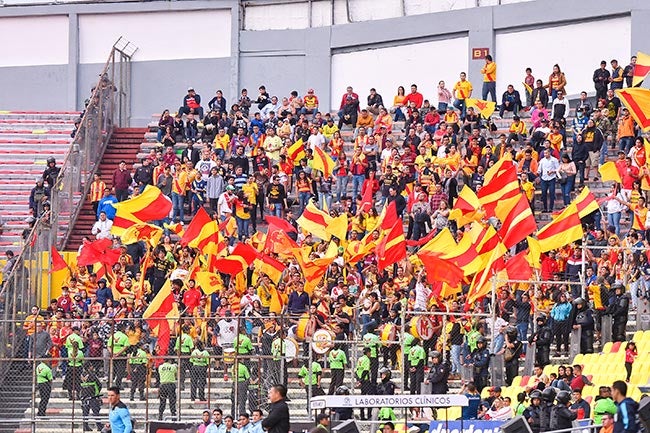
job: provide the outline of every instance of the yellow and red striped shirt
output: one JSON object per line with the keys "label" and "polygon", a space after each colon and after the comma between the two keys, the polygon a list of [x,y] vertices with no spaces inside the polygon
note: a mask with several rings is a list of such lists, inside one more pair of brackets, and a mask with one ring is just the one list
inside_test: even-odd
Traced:
{"label": "yellow and red striped shirt", "polygon": [[91,183],[90,190],[90,200],[92,203],[99,202],[103,198],[103,194],[106,187],[106,183],[101,180],[96,180]]}

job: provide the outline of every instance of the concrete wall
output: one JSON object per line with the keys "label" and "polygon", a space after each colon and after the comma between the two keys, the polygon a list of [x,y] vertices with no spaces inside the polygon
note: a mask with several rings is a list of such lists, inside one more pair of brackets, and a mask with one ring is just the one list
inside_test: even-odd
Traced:
{"label": "concrete wall", "polygon": [[[386,10],[370,12],[369,0],[351,0],[353,24],[336,24],[349,19],[344,0],[313,2],[311,14],[305,15],[303,2],[292,6],[247,6],[244,15],[237,0],[188,0],[181,2],[164,1],[0,7],[0,38],[16,43],[0,45],[0,109],[80,109],[115,39],[122,34],[140,48],[133,58],[132,125],[142,125],[163,108],[177,109],[188,85],[195,87],[206,103],[219,88],[231,103],[245,86],[253,97],[259,84],[265,84],[271,93],[281,97],[296,89],[301,93],[313,86],[326,109],[335,104],[349,82],[365,97],[370,86],[378,87],[386,100],[391,102],[396,86],[417,83],[425,96],[435,101],[433,89],[440,78],[452,85],[461,70],[466,70],[476,90],[480,89],[482,60],[471,60],[471,48],[488,48],[497,61],[499,91],[509,82],[521,83],[524,66],[533,65],[537,75],[546,77],[552,65],[559,62],[568,73],[570,94],[589,87],[589,77],[599,60],[618,57],[623,65],[635,50],[650,51],[650,40],[645,29],[650,18],[650,2],[639,0],[592,0],[586,9],[583,0],[502,1],[500,6],[468,7],[466,0],[453,2],[464,9],[437,12],[444,1],[407,0],[403,3],[406,10],[394,17],[395,10],[385,17]],[[284,22],[288,18],[298,28],[287,30],[239,30],[252,22]]]}

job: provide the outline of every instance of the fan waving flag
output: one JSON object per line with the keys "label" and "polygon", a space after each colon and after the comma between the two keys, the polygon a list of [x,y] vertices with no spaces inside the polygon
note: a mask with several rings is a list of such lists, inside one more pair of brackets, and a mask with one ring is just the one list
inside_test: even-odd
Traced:
{"label": "fan waving flag", "polygon": [[51,268],[49,273],[53,273],[66,269],[70,268],[54,245],[51,248]]}
{"label": "fan waving flag", "polygon": [[172,208],[172,204],[170,198],[166,196],[155,186],[147,185],[141,194],[125,201],[112,204],[116,208],[116,212],[111,232],[120,237],[128,227],[140,223],[165,219],[169,214]]}
{"label": "fan waving flag", "polygon": [[302,138],[291,145],[287,150],[287,156],[292,160],[296,166],[296,162],[306,157],[305,149],[304,144]]}
{"label": "fan waving flag", "polygon": [[575,204],[570,204],[561,214],[556,217],[539,231],[537,235],[542,252],[545,252],[563,247],[573,242],[582,238],[583,234],[583,230],[576,206]]}
{"label": "fan waving flag", "polygon": [[620,89],[615,91],[620,100],[629,110],[631,115],[644,132],[650,131],[650,90],[643,88],[629,88],[625,89]]}
{"label": "fan waving flag", "polygon": [[332,219],[330,215],[317,208],[312,200],[310,200],[301,215],[297,220],[297,222],[300,228],[309,232],[323,240],[329,241],[330,235],[327,231],[327,227]]}
{"label": "fan waving flag", "polygon": [[585,186],[582,190],[574,200],[577,210],[579,217],[583,218],[595,211],[599,210],[599,206],[592,192]]}
{"label": "fan waving flag", "polygon": [[495,207],[499,201],[514,197],[520,193],[516,167],[511,159],[503,158],[487,170],[483,187],[479,190],[477,195],[480,202],[489,217],[496,216],[495,211]]}
{"label": "fan waving flag", "polygon": [[332,175],[333,169],[335,165],[334,161],[332,159],[324,150],[317,146],[314,146],[313,153],[312,168],[320,171],[323,173],[324,177],[328,177]]}
{"label": "fan waving flag", "polygon": [[632,87],[636,87],[640,86],[650,71],[650,55],[641,52],[637,52],[637,58],[636,63],[633,70]]}
{"label": "fan waving flag", "polygon": [[167,354],[169,349],[169,345],[171,330],[174,326],[174,322],[180,317],[178,306],[175,300],[174,294],[171,289],[171,280],[168,279],[143,313],[143,317],[152,330],[157,330],[158,345],[161,350],[160,354]]}

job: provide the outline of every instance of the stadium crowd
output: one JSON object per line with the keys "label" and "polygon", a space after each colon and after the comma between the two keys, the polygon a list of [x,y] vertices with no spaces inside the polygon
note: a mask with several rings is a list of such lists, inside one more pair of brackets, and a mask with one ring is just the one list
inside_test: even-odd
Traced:
{"label": "stadium crowd", "polygon": [[[259,388],[262,374],[282,384],[298,378],[310,394],[394,394],[391,369],[405,370],[402,392],[420,393],[423,382],[435,393],[445,393],[467,366],[471,371],[461,385],[472,402],[463,412],[464,419],[505,419],[524,413],[534,432],[567,427],[572,419],[593,417],[580,394],[589,381],[576,364],[549,378],[542,372],[553,356],[568,356],[570,330],[581,327],[580,353],[599,351],[602,316],[612,316],[612,340],[625,341],[628,318],[650,295],[650,266],[647,259],[645,178],[648,174],[643,136],[613,90],[631,85],[633,66],[603,65],[594,73],[595,101],[584,92],[572,107],[566,97],[567,78],[556,64],[547,80],[537,79],[526,69],[524,98],[511,84],[496,102],[497,66],[488,55],[483,71],[482,100],[472,100],[473,86],[463,72],[450,90],[443,81],[427,100],[415,83],[388,102],[372,88],[363,100],[350,86],[342,96],[337,113],[326,113],[313,89],[279,98],[260,86],[254,97],[245,88],[236,102],[228,104],[220,89],[206,106],[191,86],[176,113],[164,110],[157,125],[157,145],[131,170],[124,160],[111,177],[96,175],[89,194],[98,219],[80,252],[95,241],[110,239],[120,253],[112,269],[74,268],[60,295],[45,308],[36,307],[23,324],[28,336],[26,355],[53,359],[39,365],[40,415],[44,415],[53,375],[64,375],[69,398],[95,402],[104,380],[121,387],[128,371],[131,381],[130,397],[142,396],[150,374],[159,389],[161,419],[168,399],[171,414],[175,416],[176,382],[189,372],[193,399],[204,400],[206,366],[223,368],[224,380],[232,380],[240,393],[227,418],[220,409],[204,414],[203,432],[233,431],[238,418],[241,432],[254,432],[263,404],[246,390]],[[416,252],[445,230],[459,243],[470,228],[453,215],[464,185],[479,194],[493,165],[512,159],[518,178],[518,185],[538,223],[567,207],[587,185],[597,186],[598,168],[608,161],[609,148],[620,149],[615,165],[622,181],[597,200],[600,207],[581,218],[585,238],[542,253],[530,283],[500,284],[493,305],[489,295],[469,300],[471,278],[452,291],[426,277],[432,273]],[[242,285],[234,275],[221,272],[221,288],[208,294],[193,274],[201,250],[178,241],[204,209],[218,224],[230,252],[242,242],[284,263],[279,279],[247,262]],[[147,186],[156,186],[172,203],[169,218],[154,222],[166,230],[157,246],[142,240],[126,245],[112,231],[117,205],[143,193]],[[285,337],[328,329],[338,343],[303,366],[297,378],[290,378],[281,366]],[[493,354],[504,355],[506,385],[518,376],[526,348],[535,351],[535,381],[516,403],[500,397],[500,387],[491,386],[487,400],[479,396],[488,385]],[[603,387],[594,411],[616,433],[637,431],[632,417],[637,403],[626,397],[627,383],[618,380],[611,388]],[[182,315],[171,331],[169,349],[161,346],[144,313],[168,285]],[[409,250],[395,261],[381,265],[388,246],[378,247],[388,231],[381,225],[394,210]],[[281,247],[302,248],[309,262],[332,258],[314,285],[306,279],[305,266],[298,259],[267,244],[272,226],[287,235],[275,238]],[[342,237],[324,239],[312,230],[314,209],[349,222]],[[502,132],[484,109],[488,98],[497,103],[500,117],[513,113],[507,132]],[[41,215],[47,188],[41,181],[33,190],[35,216]],[[424,312],[432,331],[429,339],[409,325]],[[532,248],[524,238],[505,253],[506,261]],[[234,349],[243,360],[236,371],[228,371],[226,357]],[[480,216],[473,224],[501,226],[505,221]],[[344,385],[344,371],[351,369],[356,380],[355,391]],[[358,340],[364,354],[351,366],[351,352]],[[388,407],[379,411],[380,420],[395,420],[393,411]],[[402,334],[400,345],[384,337],[383,331],[393,328],[393,338]],[[331,378],[329,389],[321,389],[321,379],[327,372]],[[341,420],[352,416],[351,411],[334,409]],[[632,350],[628,360],[631,373],[637,353]],[[263,357],[261,370],[250,358]],[[89,402],[83,413],[100,408]],[[361,410],[361,420],[370,417],[370,410]],[[109,364],[106,355],[122,357]]]}

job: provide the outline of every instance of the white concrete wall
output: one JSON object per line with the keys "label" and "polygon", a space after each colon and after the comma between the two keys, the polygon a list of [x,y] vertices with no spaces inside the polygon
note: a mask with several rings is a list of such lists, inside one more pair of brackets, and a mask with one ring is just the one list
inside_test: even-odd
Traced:
{"label": "white concrete wall", "polygon": [[54,15],[39,17],[12,17],[0,18],[0,67],[23,66],[55,65],[68,64],[69,38],[69,24],[68,17],[64,15]]}
{"label": "white concrete wall", "polygon": [[594,91],[592,76],[594,70],[598,68],[601,60],[606,60],[611,71],[610,60],[616,58],[622,67],[628,64],[631,53],[631,17],[620,17],[611,19],[508,33],[497,33],[496,37],[497,89],[497,95],[499,99],[509,83],[513,84],[523,95],[524,87],[522,83],[526,67],[532,67],[534,78],[541,79],[546,85],[553,66],[556,62],[565,74],[567,81],[566,89],[568,94],[577,94],[584,90],[590,92]]}
{"label": "white concrete wall", "polygon": [[[116,40],[122,35],[138,47],[134,61],[225,58],[231,55],[231,16],[229,10],[181,11],[136,13],[92,14],[79,16],[80,63],[103,63]],[[185,36],[189,31],[191,38]]]}
{"label": "white concrete wall", "polygon": [[338,109],[341,97],[348,85],[352,86],[364,104],[370,88],[375,87],[382,96],[386,105],[391,106],[398,86],[403,85],[408,93],[411,83],[417,84],[420,92],[433,103],[437,99],[436,88],[439,80],[444,80],[450,90],[458,79],[459,72],[467,70],[469,49],[467,37],[420,43],[401,46],[337,54],[332,56],[332,76],[331,83],[332,95],[331,104],[333,109]]}

